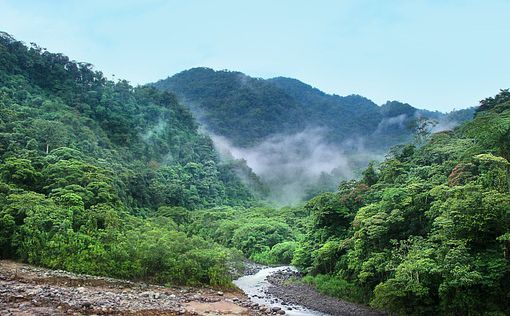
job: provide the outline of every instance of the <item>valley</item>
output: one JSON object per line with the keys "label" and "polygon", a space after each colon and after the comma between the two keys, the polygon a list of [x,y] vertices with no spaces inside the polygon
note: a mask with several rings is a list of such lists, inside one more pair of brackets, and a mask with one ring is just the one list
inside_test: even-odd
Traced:
{"label": "valley", "polygon": [[[0,307],[9,314],[242,315],[286,314],[378,315],[382,313],[406,315],[504,315],[510,312],[510,93],[507,88],[480,101],[478,107],[444,113],[417,109],[403,102],[391,101],[378,105],[361,95],[333,96],[291,78],[255,79],[239,72],[194,68],[155,83],[134,86],[124,79],[109,79],[90,64],[47,50],[34,43],[28,45],[1,31],[0,36],[0,260]],[[263,266],[258,275],[244,272],[247,259]],[[261,281],[265,290],[254,289]]]}
{"label": "valley", "polygon": [[[474,107],[447,113],[418,109],[406,103],[391,100],[379,106],[368,98],[358,95],[339,96],[327,94],[296,79],[281,77],[268,79],[254,78],[240,72],[223,70],[217,71],[207,68],[194,68],[179,73],[151,85],[162,91],[170,92],[176,95],[181,103],[188,106],[201,125],[202,130],[210,136],[216,148],[224,158],[242,160],[258,176],[267,189],[263,196],[281,206],[298,203],[307,200],[320,193],[335,190],[339,182],[357,177],[370,162],[383,160],[386,153],[393,146],[412,141],[418,129],[430,124],[424,129],[435,132],[449,130],[467,120],[471,119],[474,113]],[[249,181],[245,181],[249,188],[253,186]]]}

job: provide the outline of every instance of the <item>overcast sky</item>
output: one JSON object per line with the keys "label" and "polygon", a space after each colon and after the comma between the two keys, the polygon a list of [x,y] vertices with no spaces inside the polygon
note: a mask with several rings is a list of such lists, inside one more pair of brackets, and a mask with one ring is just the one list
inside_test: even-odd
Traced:
{"label": "overcast sky", "polygon": [[295,77],[326,92],[342,95],[361,94],[380,104],[388,100],[404,101],[421,108],[448,110],[476,105],[480,99],[496,94],[500,88],[510,88],[510,0],[484,0],[474,1],[446,0],[412,1],[403,0],[341,1],[255,0],[251,1],[231,0],[190,0],[172,1],[150,0],[143,1],[125,0],[114,1],[100,0],[75,1],[71,0],[0,0],[0,29],[27,43],[35,42],[53,52],[61,52],[76,60],[89,62],[106,75],[129,80],[132,84],[142,84],[158,80],[186,69],[199,66],[242,71],[251,76],[267,78],[277,76]]}

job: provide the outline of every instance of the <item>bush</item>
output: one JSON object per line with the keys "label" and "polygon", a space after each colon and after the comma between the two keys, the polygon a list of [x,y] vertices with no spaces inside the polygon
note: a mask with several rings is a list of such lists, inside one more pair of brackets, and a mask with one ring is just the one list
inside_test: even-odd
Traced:
{"label": "bush", "polygon": [[347,281],[336,276],[328,275],[318,275],[314,276],[308,275],[303,278],[303,281],[306,283],[312,285],[320,292],[327,295],[338,298],[358,303],[363,302],[363,294],[360,288],[354,284]]}

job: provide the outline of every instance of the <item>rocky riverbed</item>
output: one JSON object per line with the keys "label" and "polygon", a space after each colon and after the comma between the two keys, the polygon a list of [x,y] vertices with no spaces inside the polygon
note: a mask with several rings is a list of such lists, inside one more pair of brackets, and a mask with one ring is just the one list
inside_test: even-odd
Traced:
{"label": "rocky riverbed", "polygon": [[284,268],[273,273],[266,278],[271,285],[265,290],[266,294],[277,298],[285,305],[294,306],[299,305],[329,315],[359,315],[380,316],[385,314],[379,311],[374,310],[364,306],[348,302],[324,295],[318,292],[311,286],[296,281],[301,277],[298,272],[290,268]]}
{"label": "rocky riverbed", "polygon": [[272,310],[262,310],[239,291],[223,292],[210,288],[172,287],[163,287],[115,279],[76,274],[63,271],[50,270],[10,261],[0,261],[0,315],[7,315],[258,315],[277,314]]}
{"label": "rocky riverbed", "polygon": [[7,315],[254,315],[341,315],[384,315],[365,307],[331,298],[318,293],[311,287],[298,283],[286,282],[292,278],[300,276],[291,268],[269,268],[254,264],[248,264],[247,274],[263,274],[264,288],[256,294],[247,295],[238,290],[227,292],[205,287],[164,287],[110,278],[76,274],[63,271],[46,269],[10,261],[0,261],[0,315]]}

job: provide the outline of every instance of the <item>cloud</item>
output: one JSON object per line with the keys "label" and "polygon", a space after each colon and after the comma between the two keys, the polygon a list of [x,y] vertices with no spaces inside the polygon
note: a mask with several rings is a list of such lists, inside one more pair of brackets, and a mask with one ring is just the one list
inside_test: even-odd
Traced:
{"label": "cloud", "polygon": [[400,115],[387,118],[383,118],[379,123],[375,131],[374,130],[374,134],[382,133],[388,129],[391,128],[395,128],[404,129],[405,127],[405,123],[408,117],[406,114],[400,114]]}
{"label": "cloud", "polygon": [[258,145],[248,148],[241,148],[232,146],[228,139],[222,136],[211,134],[211,137],[220,152],[224,154],[230,153],[236,159],[245,159],[250,167],[258,174],[262,176],[270,176],[274,174],[275,169],[281,170],[286,172],[300,170],[308,176],[318,176],[323,172],[328,173],[339,166],[346,164],[346,160],[340,149],[330,144],[325,143],[323,131],[317,128],[303,130],[299,133],[288,135],[276,135],[270,137]]}
{"label": "cloud", "polygon": [[147,129],[147,130],[140,134],[140,136],[144,142],[148,142],[151,138],[160,134],[165,130],[168,124],[163,119],[159,119],[159,121],[153,126]]}
{"label": "cloud", "polygon": [[[222,156],[244,159],[249,167],[270,187],[272,194],[271,199],[282,204],[297,202],[305,196],[307,191],[317,183],[321,177],[327,174],[334,174],[335,184],[341,180],[354,177],[353,162],[343,148],[329,143],[325,139],[325,130],[320,128],[309,128],[294,134],[282,134],[271,136],[264,141],[252,147],[244,148],[233,146],[229,140],[225,137],[209,133],[217,149]],[[351,147],[360,147],[361,141],[351,141],[347,144]]]}
{"label": "cloud", "polygon": [[444,131],[448,131],[452,130],[460,124],[459,122],[445,119],[441,120],[435,125],[431,128],[431,133],[435,133]]}

